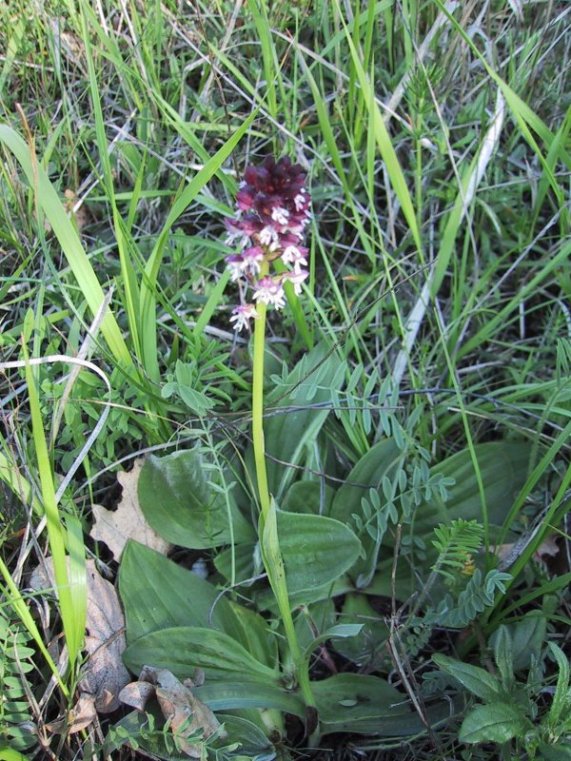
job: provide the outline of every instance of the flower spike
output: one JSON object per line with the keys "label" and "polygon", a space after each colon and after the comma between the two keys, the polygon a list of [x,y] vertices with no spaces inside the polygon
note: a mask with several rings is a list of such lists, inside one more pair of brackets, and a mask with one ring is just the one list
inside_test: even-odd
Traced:
{"label": "flower spike", "polygon": [[[310,219],[310,196],[304,185],[306,174],[299,164],[293,164],[287,156],[277,160],[268,156],[260,166],[249,165],[246,169],[236,197],[237,214],[234,219],[226,220],[229,244],[236,242],[241,250],[226,257],[226,262],[231,274],[232,281],[238,281],[253,291],[253,301],[270,305],[279,310],[285,306],[283,283],[288,281],[292,283],[296,294],[300,295],[302,283],[308,278],[307,265],[308,249],[302,245],[306,227]],[[242,304],[233,310],[231,319],[237,331],[249,327],[251,319],[257,316],[254,304]],[[279,259],[289,268],[287,272],[273,275],[268,274],[272,263]]]}

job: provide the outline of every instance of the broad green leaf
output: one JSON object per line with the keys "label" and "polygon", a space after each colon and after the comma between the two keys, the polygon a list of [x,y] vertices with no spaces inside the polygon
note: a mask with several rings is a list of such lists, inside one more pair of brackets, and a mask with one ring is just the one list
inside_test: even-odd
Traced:
{"label": "broad green leaf", "polygon": [[191,677],[197,668],[204,670],[206,681],[225,680],[235,680],[247,682],[261,682],[265,684],[278,684],[279,674],[273,669],[263,664],[252,655],[233,637],[215,629],[189,626],[181,626],[155,631],[138,639],[128,646],[124,654],[124,662],[134,673],[138,673],[144,665],[167,669],[181,680]]}
{"label": "broad green leaf", "polygon": [[336,493],[331,507],[330,516],[345,523],[350,523],[352,514],[361,514],[361,500],[366,497],[369,489],[381,489],[383,479],[397,463],[402,454],[393,439],[386,439],[375,444],[356,464],[347,476],[346,481]]}
{"label": "broad green leaf", "polygon": [[529,727],[529,723],[516,705],[497,701],[484,705],[480,705],[471,710],[465,718],[459,731],[459,741],[467,743],[480,743],[489,742],[504,743],[515,737],[522,737]]}
{"label": "broad green leaf", "polygon": [[[344,366],[335,354],[328,354],[326,346],[320,345],[304,356],[296,367],[278,387],[268,394],[266,405],[267,416],[264,426],[269,491],[279,503],[296,472],[292,466],[300,464],[306,447],[314,442],[329,413],[328,404],[332,402],[334,392],[340,389],[344,380]],[[246,462],[253,473],[253,457],[251,447],[246,454]]]}
{"label": "broad green leaf", "polygon": [[441,670],[455,678],[464,687],[476,696],[483,700],[492,701],[497,701],[501,693],[501,685],[498,679],[487,671],[481,668],[451,658],[441,654],[437,654],[433,656],[433,660]]}
{"label": "broad green leaf", "polygon": [[387,658],[386,642],[389,634],[389,629],[382,616],[374,610],[366,596],[357,594],[346,595],[339,621],[345,624],[351,623],[363,625],[361,631],[353,638],[341,640],[336,640],[332,643],[335,650],[360,667],[369,666],[378,663],[379,659]]}
{"label": "broad green leaf", "polygon": [[[384,478],[391,483],[397,466],[403,455],[392,438],[377,443],[359,460],[347,476],[347,480],[336,493],[332,505],[330,515],[347,524],[353,524],[353,514],[363,516],[362,500],[367,498],[369,490],[372,489],[381,493]],[[364,553],[351,570],[350,576],[356,581],[357,588],[366,588],[371,582],[378,562],[383,534],[371,535],[364,529],[358,534],[363,546]],[[385,497],[381,496],[381,508],[385,501]],[[373,526],[376,526],[376,518],[373,518]]]}
{"label": "broad green leaf", "polygon": [[[374,676],[355,674],[339,674],[321,681],[313,682],[312,686],[320,717],[320,726],[323,734],[343,731],[366,734],[379,734],[386,737],[402,736],[421,733],[426,729],[411,705],[404,695],[383,679]],[[449,710],[448,706],[437,706],[436,709],[428,709],[428,718],[431,723],[444,720],[448,716]]]}
{"label": "broad green leaf", "polygon": [[305,513],[313,515],[328,515],[330,512],[331,505],[335,492],[329,485],[314,481],[300,481],[292,484],[286,494],[282,504],[282,510],[293,513]]}
{"label": "broad green leaf", "polygon": [[126,618],[127,639],[130,644],[148,633],[181,626],[190,626],[215,629],[231,635],[247,649],[251,641],[255,646],[254,653],[263,652],[269,666],[273,663],[271,640],[268,640],[267,650],[262,650],[260,643],[261,631],[265,624],[262,618],[253,612],[247,611],[249,623],[256,618],[251,632],[243,624],[242,611],[238,605],[230,602],[213,586],[195,574],[174,563],[155,551],[129,540],[123,553],[119,573],[119,587]]}
{"label": "broad green leaf", "polygon": [[514,680],[513,657],[513,645],[510,632],[508,626],[502,625],[497,630],[491,639],[494,653],[494,657],[501,679],[504,689],[509,690]]}
{"label": "broad green leaf", "polygon": [[185,450],[160,458],[150,455],[142,468],[138,484],[139,502],[146,519],[155,531],[168,541],[181,546],[196,549],[210,548],[236,542],[243,542],[254,539],[255,535],[252,527],[240,512],[231,493],[223,494],[210,488],[204,460],[196,450]]}
{"label": "broad green leaf", "polygon": [[566,745],[561,745],[561,738],[559,738],[557,746],[543,742],[539,742],[537,749],[541,755],[535,757],[543,761],[571,761],[571,744],[568,740]]}
{"label": "broad green leaf", "polygon": [[228,633],[243,644],[249,652],[253,654],[262,663],[271,668],[277,667],[278,661],[278,652],[276,635],[270,630],[265,620],[256,612],[236,603],[231,601],[229,604],[236,620],[236,628],[232,631],[227,630]]}
{"label": "broad green leaf", "polygon": [[214,711],[221,711],[241,709],[273,709],[289,713],[302,718],[305,710],[303,702],[296,693],[289,691],[270,681],[250,681],[246,683],[234,677],[230,677],[222,681],[207,682],[202,686],[193,690],[197,697],[206,704]]}
{"label": "broad green leaf", "polygon": [[[484,488],[490,525],[501,526],[518,492],[526,481],[530,447],[528,443],[505,441],[480,444],[474,447]],[[455,479],[455,484],[447,489],[449,497],[445,503],[437,494],[433,494],[430,501],[421,503],[416,510],[414,526],[415,535],[427,538],[439,523],[445,523],[454,518],[482,520],[482,508],[474,465],[468,449],[459,452],[431,468],[431,474],[436,474]]]}
{"label": "broad green leaf", "polygon": [[[571,692],[569,688],[570,669],[568,656],[563,651],[555,642],[549,642],[548,646],[552,656],[556,660],[558,667],[558,678],[547,720],[548,725],[553,735],[557,734],[559,722],[562,720],[566,723],[568,731],[571,727],[571,721],[569,716],[571,709]],[[563,733],[563,727],[559,730]]]}
{"label": "broad green leaf", "polygon": [[532,610],[523,616],[521,620],[516,623],[508,625],[512,636],[513,668],[517,671],[529,668],[533,657],[538,657],[545,641],[547,622],[545,615],[542,611],[536,610]]}
{"label": "broad green leaf", "polygon": [[278,511],[277,516],[279,543],[286,570],[288,592],[294,594],[332,583],[344,574],[355,562],[361,551],[361,544],[351,529],[339,521],[323,516],[316,516]]}
{"label": "broad green leaf", "polygon": [[[231,742],[239,743],[239,747],[237,751],[243,758],[254,759],[259,755],[263,755],[268,761],[275,756],[275,751],[265,732],[258,726],[254,723],[240,716],[218,713],[217,718],[223,725],[228,737],[217,740],[213,744],[213,748],[222,744],[226,746]],[[231,757],[235,758],[234,753]]]}
{"label": "broad green leaf", "polygon": [[29,761],[28,757],[15,750],[8,748],[0,748],[0,761]]}
{"label": "broad green leaf", "polygon": [[[254,565],[255,544],[253,543],[237,545],[223,550],[218,554],[214,560],[214,564],[217,570],[227,581],[232,582],[232,577],[233,563],[234,561],[234,579],[236,583],[242,583],[253,578],[256,573]],[[257,573],[262,573],[261,567]]]}

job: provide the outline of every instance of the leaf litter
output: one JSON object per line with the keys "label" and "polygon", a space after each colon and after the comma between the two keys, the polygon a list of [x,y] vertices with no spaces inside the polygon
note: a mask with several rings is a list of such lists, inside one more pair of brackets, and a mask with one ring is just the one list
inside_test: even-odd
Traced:
{"label": "leaf litter", "polygon": [[139,476],[144,462],[142,458],[135,462],[133,469],[127,472],[122,471],[117,474],[117,478],[122,488],[122,497],[116,510],[109,510],[97,504],[93,505],[93,513],[95,522],[91,530],[91,535],[94,540],[105,543],[114,556],[115,560],[119,561],[124,548],[129,538],[166,555],[170,549],[171,545],[152,529],[146,520],[140,506],[138,496],[138,486]]}
{"label": "leaf litter", "polygon": [[[212,710],[193,694],[193,688],[200,685],[203,680],[203,673],[198,670],[194,680],[188,679],[181,682],[168,670],[145,666],[141,672],[139,680],[124,687],[119,696],[120,700],[140,711],[144,710],[148,700],[155,697],[163,715],[174,737],[179,750],[192,758],[202,758],[203,741],[217,733],[221,737],[227,736]],[[199,742],[192,742],[198,738]]]}

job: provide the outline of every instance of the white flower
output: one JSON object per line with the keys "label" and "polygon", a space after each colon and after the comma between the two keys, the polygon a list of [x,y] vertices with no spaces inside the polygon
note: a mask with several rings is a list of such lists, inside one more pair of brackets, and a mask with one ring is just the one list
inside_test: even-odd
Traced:
{"label": "white flower", "polygon": [[234,282],[238,281],[242,277],[244,270],[244,262],[242,258],[238,255],[232,255],[226,258],[226,265],[229,270],[231,274],[231,281]]}
{"label": "white flower", "polygon": [[237,247],[242,248],[246,246],[250,243],[250,238],[241,231],[238,231],[229,233],[224,243],[228,246],[233,246],[237,238],[239,239],[239,244],[238,242]]}
{"label": "white flower", "polygon": [[230,322],[234,324],[234,329],[238,332],[242,331],[245,328],[250,328],[250,320],[258,317],[254,304],[244,304],[238,306],[234,309],[230,318]]}
{"label": "white flower", "polygon": [[295,196],[294,200],[294,204],[297,211],[302,210],[307,202],[305,192],[307,191],[303,190]]}
{"label": "white flower", "polygon": [[253,297],[257,301],[273,306],[279,310],[285,306],[285,296],[281,280],[275,280],[271,277],[267,276],[258,281]]}
{"label": "white flower", "polygon": [[307,260],[301,250],[297,246],[290,244],[284,248],[281,259],[286,263],[293,265],[294,272],[300,272],[302,266],[307,266]]}
{"label": "white flower", "polygon": [[271,246],[278,242],[278,233],[274,228],[270,226],[266,226],[259,232],[258,236],[259,240],[262,245]]}
{"label": "white flower", "polygon": [[285,273],[284,272],[283,278],[286,279],[293,284],[294,292],[296,295],[300,295],[302,291],[302,283],[306,280],[308,276],[308,272],[303,270]]}
{"label": "white flower", "polygon": [[277,207],[272,210],[271,217],[273,220],[282,225],[286,225],[288,223],[290,214],[288,210],[282,207]]}

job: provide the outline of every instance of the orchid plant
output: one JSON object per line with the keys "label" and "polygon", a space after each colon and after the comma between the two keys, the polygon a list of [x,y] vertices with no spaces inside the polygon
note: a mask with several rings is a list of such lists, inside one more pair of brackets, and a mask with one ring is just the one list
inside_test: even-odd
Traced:
{"label": "orchid plant", "polygon": [[[429,456],[414,440],[419,416],[412,415],[403,423],[387,408],[382,410],[376,441],[345,468],[325,424],[331,412],[342,425],[333,435],[360,425],[371,434],[373,420],[357,407],[375,394],[364,367],[353,368],[325,341],[309,350],[292,369],[287,366],[264,387],[267,310],[283,310],[290,296],[300,295],[308,275],[308,249],[304,243],[311,212],[304,169],[286,158],[268,158],[259,165],[246,168],[237,196],[237,215],[226,223],[235,250],[225,260],[241,299],[229,318],[236,331],[253,331],[251,441],[239,453],[233,441],[211,439],[206,412],[212,404],[197,405],[195,389],[187,404],[203,425],[203,442],[161,457],[148,455],[138,478],[138,499],[147,523],[167,542],[196,551],[212,551],[210,576],[206,580],[138,542],[129,541],[121,557],[119,585],[126,618],[125,665],[136,675],[150,666],[184,683],[192,677],[192,703],[215,711],[223,732],[210,721],[201,723],[202,740],[217,759],[275,758],[288,735],[285,714],[305,721],[305,742],[317,747],[322,736],[345,731],[389,738],[412,736],[449,717],[449,703],[438,694],[427,693],[426,712],[419,716],[413,701],[386,677],[394,667],[406,685],[405,656],[423,648],[435,625],[466,628],[477,612],[492,607],[508,577],[495,569],[475,568],[471,577],[448,570],[467,567],[470,557],[479,557],[484,530],[477,488],[484,483],[489,525],[501,526],[510,497],[523,485],[529,449],[518,442],[488,442],[457,453],[429,469]],[[418,578],[427,582],[398,632],[379,615],[369,600],[392,598],[395,602],[415,599]],[[139,734],[148,718],[139,711],[120,722],[159,758],[177,757]],[[442,528],[449,515],[462,520],[451,534]],[[391,386],[384,383],[376,395],[381,405],[389,398]],[[265,405],[278,412],[264,420]],[[478,458],[478,474],[473,470],[473,454]]]}
{"label": "orchid plant", "polygon": [[[298,682],[306,705],[307,728],[314,732],[317,727],[317,713],[309,676],[308,663],[299,646],[290,605],[283,559],[280,553],[275,508],[268,486],[263,425],[265,329],[267,307],[272,306],[278,310],[285,306],[284,283],[292,283],[295,294],[300,295],[302,284],[308,276],[307,265],[308,249],[302,245],[306,227],[310,219],[310,198],[304,184],[306,176],[300,164],[292,164],[288,157],[282,157],[278,161],[268,156],[260,166],[248,166],[237,194],[237,216],[227,223],[231,242],[238,238],[242,250],[225,258],[233,281],[238,282],[242,301],[233,311],[231,319],[238,331],[249,328],[251,319],[255,320],[254,337],[252,403],[252,434],[260,510],[259,534],[264,565],[278,604],[292,659],[294,675]],[[279,272],[271,271],[279,260],[290,269]],[[244,299],[251,289],[255,304]]]}

